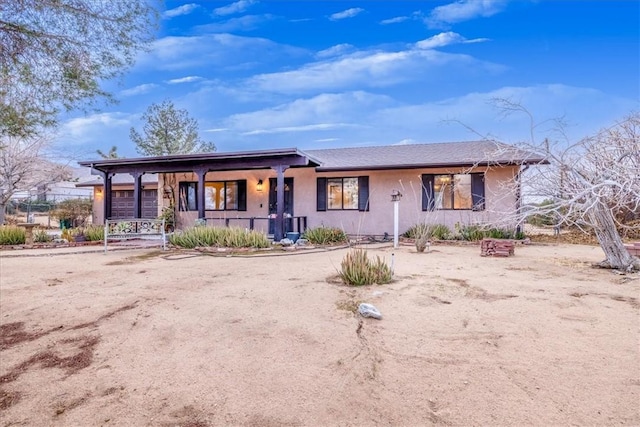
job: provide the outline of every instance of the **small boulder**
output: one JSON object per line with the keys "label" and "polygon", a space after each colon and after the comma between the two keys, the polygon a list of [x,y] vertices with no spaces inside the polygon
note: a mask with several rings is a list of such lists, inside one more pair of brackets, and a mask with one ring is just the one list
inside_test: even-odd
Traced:
{"label": "small boulder", "polygon": [[364,317],[369,317],[377,319],[382,319],[382,316],[379,310],[374,306],[370,304],[366,303],[361,303],[358,308],[358,312]]}

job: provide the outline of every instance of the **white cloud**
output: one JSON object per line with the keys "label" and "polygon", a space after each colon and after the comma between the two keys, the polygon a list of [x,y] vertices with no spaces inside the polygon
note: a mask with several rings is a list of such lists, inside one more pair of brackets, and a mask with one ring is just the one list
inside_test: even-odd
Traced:
{"label": "white cloud", "polygon": [[426,20],[426,23],[432,26],[439,26],[443,24],[451,24],[471,20],[480,17],[490,17],[502,11],[506,8],[508,0],[459,0],[455,2],[434,8]]}
{"label": "white cloud", "polygon": [[168,84],[175,84],[190,83],[203,80],[203,78],[199,76],[187,76],[182,78],[172,79],[167,81]]}
{"label": "white cloud", "polygon": [[387,19],[380,21],[380,24],[385,25],[400,23],[405,21],[411,19],[410,17],[406,16],[398,16],[400,17],[396,17],[388,19]]}
{"label": "white cloud", "polygon": [[134,96],[144,94],[149,92],[160,86],[153,83],[149,83],[147,84],[143,84],[127,89],[123,90],[119,92],[120,96],[125,97]]}
{"label": "white cloud", "polygon": [[334,20],[340,20],[354,17],[363,12],[364,12],[364,9],[360,8],[352,8],[336,13],[330,15],[329,19]]}
{"label": "white cloud", "polygon": [[500,70],[499,66],[477,60],[467,55],[446,53],[430,50],[409,48],[408,50],[392,52],[378,51],[361,52],[329,60],[310,63],[295,70],[257,75],[248,80],[248,86],[268,92],[293,93],[307,93],[319,90],[333,90],[349,88],[376,87],[384,87],[424,78],[430,73],[439,73],[448,72],[462,63],[468,71],[472,65],[476,72],[485,68],[492,71]]}
{"label": "white cloud", "polygon": [[[528,140],[530,136],[529,117],[522,114],[514,114],[504,118],[492,104],[492,100],[498,98],[510,99],[520,103],[532,113],[535,121],[539,123],[565,115],[573,125],[566,129],[569,138],[576,140],[593,133],[634,108],[634,102],[628,99],[615,98],[594,89],[575,87],[558,84],[521,87],[503,87],[492,91],[471,93],[461,96],[420,104],[384,108],[370,112],[369,121],[376,124],[376,130],[382,140],[411,139],[424,142],[435,142],[476,139],[481,136],[494,138],[509,142],[518,142]],[[540,140],[549,135],[554,136],[553,122],[548,123],[535,129],[536,140]],[[606,110],[594,110],[593,105],[607,105]]]}
{"label": "white cloud", "polygon": [[[288,58],[292,56],[308,56],[308,51],[301,49],[276,43],[264,38],[238,36],[230,34],[206,34],[208,35],[173,37],[164,37],[153,42],[151,51],[141,55],[137,62],[137,67],[159,70],[180,70],[191,69],[190,72],[194,72],[193,67],[205,67],[208,71],[213,67],[236,67],[247,63],[247,59],[263,63],[270,59],[282,56]],[[242,51],[242,55],[237,54]]]}
{"label": "white cloud", "polygon": [[253,135],[274,134],[279,133],[304,132],[317,131],[324,131],[342,129],[355,126],[353,124],[341,123],[320,123],[316,124],[311,124],[299,126],[292,126],[276,128],[262,129],[258,129],[242,133],[242,135],[250,136]]}
{"label": "white cloud", "polygon": [[394,105],[394,101],[388,97],[359,91],[339,94],[323,94],[306,99],[298,99],[275,107],[257,111],[232,115],[226,119],[224,125],[233,131],[246,135],[255,135],[277,133],[321,131],[326,131],[338,129],[342,130],[363,125],[354,123],[361,121],[362,112]]}
{"label": "white cloud", "polygon": [[215,133],[228,131],[230,129],[226,128],[212,128],[210,129],[205,129],[204,132]]}
{"label": "white cloud", "polygon": [[200,32],[225,32],[229,33],[237,31],[248,31],[256,28],[261,24],[265,22],[270,21],[276,18],[274,15],[268,14],[262,15],[247,15],[235,18],[232,18],[225,21],[211,23],[195,27],[196,30]]}
{"label": "white cloud", "polygon": [[480,38],[468,40],[459,34],[454,32],[443,32],[424,40],[418,42],[414,45],[420,49],[433,49],[453,44],[458,44],[463,43],[465,44],[482,42],[490,40],[485,38]]}
{"label": "white cloud", "polygon": [[188,3],[190,4],[185,4],[173,9],[167,10],[162,14],[163,18],[168,19],[179,16],[189,14],[200,7],[198,4],[192,3]]}
{"label": "white cloud", "polygon": [[220,16],[225,16],[233,14],[241,13],[247,10],[252,5],[257,3],[257,1],[251,0],[242,0],[235,2],[225,6],[214,9],[214,14]]}
{"label": "white cloud", "polygon": [[327,49],[317,52],[316,55],[317,58],[325,58],[337,56],[342,55],[350,51],[354,51],[354,46],[350,44],[345,43],[341,44],[335,45]]}
{"label": "white cloud", "polygon": [[61,124],[57,141],[63,147],[67,145],[80,145],[98,141],[103,145],[105,141],[128,141],[128,131],[133,122],[134,116],[132,115],[120,112],[114,112],[110,113],[102,113],[94,114],[84,117],[72,118]]}

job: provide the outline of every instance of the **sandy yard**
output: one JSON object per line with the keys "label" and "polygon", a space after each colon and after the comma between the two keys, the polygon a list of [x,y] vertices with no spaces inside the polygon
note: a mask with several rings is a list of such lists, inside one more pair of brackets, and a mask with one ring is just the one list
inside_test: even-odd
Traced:
{"label": "sandy yard", "polygon": [[[143,250],[66,254],[60,249],[43,250],[1,251],[0,257],[0,426],[253,426],[594,425],[640,425],[640,277],[589,268],[589,263],[603,259],[599,247],[559,245],[518,246],[514,258],[480,258],[478,246],[433,246],[430,253],[419,254],[409,245],[394,251],[388,244],[368,247],[369,255],[394,256],[396,279],[393,284],[353,289],[337,283],[334,276],[346,250],[314,250],[290,255],[237,257]],[[352,311],[359,301],[372,303],[383,313],[383,320],[363,319]]]}

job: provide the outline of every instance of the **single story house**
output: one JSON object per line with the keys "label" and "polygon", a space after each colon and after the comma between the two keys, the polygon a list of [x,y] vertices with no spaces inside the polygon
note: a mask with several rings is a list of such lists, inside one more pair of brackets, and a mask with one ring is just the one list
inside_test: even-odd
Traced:
{"label": "single story house", "polygon": [[[176,210],[176,228],[181,229],[195,224],[197,219],[204,219],[208,225],[238,226],[262,230],[279,240],[289,231],[302,231],[306,228],[321,226],[339,227],[349,234],[362,236],[392,234],[394,223],[393,193],[399,200],[399,228],[402,232],[418,222],[441,223],[453,228],[454,224],[499,223],[520,209],[520,175],[523,168],[544,162],[543,158],[506,144],[488,140],[477,141],[305,150],[292,148],[234,152],[221,152],[85,161],[79,163],[102,177],[102,186],[95,185],[94,201],[103,214],[97,220],[120,217],[143,218],[158,216],[166,206]],[[125,175],[129,181],[126,196],[127,208],[123,210],[117,202],[123,197],[117,177]],[[155,190],[156,212],[144,210]],[[143,181],[147,174],[157,174],[157,183],[154,187]]]}

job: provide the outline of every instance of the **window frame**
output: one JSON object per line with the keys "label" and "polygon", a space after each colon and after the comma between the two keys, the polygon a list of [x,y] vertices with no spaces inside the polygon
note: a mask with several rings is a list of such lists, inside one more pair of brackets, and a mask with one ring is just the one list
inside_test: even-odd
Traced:
{"label": "window frame", "polygon": [[[239,180],[227,180],[205,181],[205,189],[201,189],[204,194],[200,194],[198,181],[180,181],[178,184],[178,206],[179,212],[190,212],[199,211],[200,203],[200,197],[203,197],[205,202],[204,206],[204,210],[210,212],[239,211],[246,211],[247,199],[247,180],[243,179]],[[226,207],[226,198],[224,201],[225,205],[225,209],[207,209],[206,196],[206,188],[208,183],[224,183],[225,193],[227,187],[227,183],[236,183],[236,208],[231,209]],[[189,188],[191,187],[195,188],[195,200],[193,204],[196,209],[189,209],[189,199],[186,200],[187,205],[187,209],[184,209],[183,199],[179,196],[182,194],[183,188]]]}
{"label": "window frame", "polygon": [[[485,210],[485,173],[438,173],[434,174],[422,174],[422,211],[481,211]],[[449,176],[451,184],[451,199],[449,202],[452,207],[446,208],[437,208],[435,204],[436,199],[435,186],[436,177],[440,176]],[[459,208],[455,207],[456,198],[455,177],[460,175],[470,176],[470,185],[471,207]]]}
{"label": "window frame", "polygon": [[[178,197],[179,199],[178,208],[180,212],[187,212],[198,211],[198,181],[181,181],[178,185]],[[189,209],[190,202],[188,188],[193,187],[195,192],[194,196],[195,200],[193,202],[195,209]],[[186,195],[187,195],[185,202],[187,206],[184,206],[182,196],[183,188],[187,191]]]}
{"label": "window frame", "polygon": [[[317,177],[317,189],[316,194],[317,198],[316,211],[358,211],[362,212],[369,211],[369,176],[338,176],[336,177]],[[341,188],[344,189],[344,179],[357,179],[357,194],[358,198],[357,207],[353,208],[344,208],[344,190],[342,193],[341,208],[329,208],[329,180],[341,180]]]}

